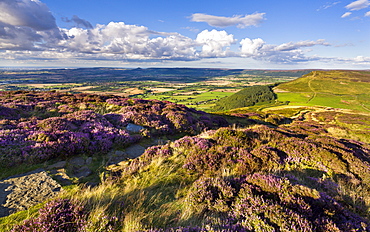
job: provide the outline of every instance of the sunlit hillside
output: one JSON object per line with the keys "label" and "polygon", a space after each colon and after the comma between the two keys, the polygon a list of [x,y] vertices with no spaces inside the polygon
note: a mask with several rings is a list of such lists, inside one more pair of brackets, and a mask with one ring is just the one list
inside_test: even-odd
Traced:
{"label": "sunlit hillside", "polygon": [[275,88],[275,92],[278,96],[278,101],[289,101],[291,105],[297,105],[314,106],[314,105],[357,110],[358,111],[370,112],[370,72],[366,71],[314,71],[294,81],[281,84]]}
{"label": "sunlit hillside", "polygon": [[[9,91],[0,93],[0,169],[2,178],[39,168],[43,168],[62,185],[63,190],[57,197],[53,197],[29,208],[0,218],[0,231],[144,231],[148,232],[265,231],[370,231],[370,115],[368,111],[370,83],[369,72],[345,71],[315,71],[296,80],[278,85],[272,92],[270,87],[250,87],[219,102],[227,106],[241,101],[254,100],[249,106],[230,110],[222,107],[217,113],[207,113],[167,101],[133,99],[115,96],[34,91]],[[78,158],[90,172],[87,176],[79,177],[75,173],[73,162]],[[133,147],[141,147],[143,154],[137,158],[127,156],[116,162],[111,162],[120,155],[125,154]],[[59,180],[53,170],[64,162],[64,174],[71,177],[66,183]],[[132,132],[131,127],[140,128]]]}

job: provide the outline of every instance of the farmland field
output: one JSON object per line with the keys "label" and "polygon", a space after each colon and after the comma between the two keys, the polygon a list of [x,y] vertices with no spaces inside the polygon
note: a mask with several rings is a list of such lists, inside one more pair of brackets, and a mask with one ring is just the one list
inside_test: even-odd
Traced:
{"label": "farmland field", "polygon": [[100,68],[90,69],[55,70],[24,71],[0,72],[0,90],[33,90],[37,91],[52,90],[71,93],[105,94],[126,97],[146,99],[155,99],[165,101],[169,101],[206,111],[210,111],[216,101],[220,99],[231,95],[248,86],[272,84],[284,82],[293,80],[310,71],[311,70],[289,71],[247,70],[196,69],[182,69],[178,68],[170,69],[161,69],[157,68],[149,69],[118,69]]}

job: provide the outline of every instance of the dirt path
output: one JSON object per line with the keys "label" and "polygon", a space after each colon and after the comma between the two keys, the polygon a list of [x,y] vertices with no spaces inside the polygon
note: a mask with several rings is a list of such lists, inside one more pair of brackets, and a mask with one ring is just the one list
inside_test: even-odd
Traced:
{"label": "dirt path", "polygon": [[3,217],[19,211],[25,210],[48,199],[56,196],[62,190],[60,185],[47,174],[45,170],[41,169],[36,170],[23,174],[10,177],[6,179],[0,181],[0,217]]}
{"label": "dirt path", "polygon": [[308,85],[310,89],[314,94],[312,97],[310,97],[306,103],[308,103],[314,99],[317,95],[317,92],[312,88],[311,83],[312,81],[316,76],[316,70],[315,72],[314,70],[313,75],[312,79],[311,78],[308,82]]}

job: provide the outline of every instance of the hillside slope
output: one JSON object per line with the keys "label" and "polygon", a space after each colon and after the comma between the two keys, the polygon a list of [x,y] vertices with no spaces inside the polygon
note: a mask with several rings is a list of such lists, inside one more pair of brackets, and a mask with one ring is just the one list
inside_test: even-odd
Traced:
{"label": "hillside slope", "polygon": [[[173,142],[149,148],[141,157],[108,168],[109,178],[96,188],[74,192],[67,197],[68,209],[74,212],[75,217],[66,222],[83,227],[88,231],[146,231],[150,232],[171,231],[369,231],[370,181],[370,148],[368,144],[347,140],[340,140],[330,137],[320,125],[299,122],[277,128],[259,126],[243,129],[222,128],[204,132],[198,136],[187,136]],[[22,231],[26,228],[35,228],[39,225],[53,224],[49,221],[62,206],[58,201],[47,205],[37,218],[27,221],[25,225],[17,226],[14,231]]]}
{"label": "hillside slope", "polygon": [[[169,102],[123,98],[115,96],[102,96],[82,94],[64,94],[49,92],[1,92],[0,97],[0,168],[2,172],[13,167],[42,163],[51,159],[61,160],[77,155],[92,155],[98,158],[113,148],[119,149],[137,141],[159,136],[169,136],[174,140],[147,148],[142,156],[102,168],[101,183],[93,188],[83,184],[66,186],[64,194],[41,207],[38,213],[23,212],[0,219],[0,231],[55,231],[55,227],[63,231],[145,231],[149,232],[194,231],[370,231],[370,147],[368,143],[332,137],[331,130],[339,130],[338,126],[329,124],[338,117],[341,121],[355,120],[363,122],[365,116],[356,118],[345,114],[304,114],[286,123],[268,123],[273,115],[263,117],[257,113],[233,114],[226,118],[239,122],[231,128],[223,117],[202,112]],[[139,132],[127,131],[128,122],[143,126],[143,130]]]}
{"label": "hillside slope", "polygon": [[314,105],[331,107],[336,108],[351,109],[359,111],[370,112],[370,72],[366,71],[314,71],[293,81],[292,81],[278,85],[274,90],[278,97],[278,101],[290,101],[290,105],[303,105],[312,106]]}

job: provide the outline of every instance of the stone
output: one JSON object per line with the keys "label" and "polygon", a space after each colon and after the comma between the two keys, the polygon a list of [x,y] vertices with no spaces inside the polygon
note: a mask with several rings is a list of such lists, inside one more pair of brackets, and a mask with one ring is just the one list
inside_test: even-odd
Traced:
{"label": "stone", "polygon": [[146,148],[138,144],[136,144],[126,148],[126,150],[125,150],[128,157],[128,158],[133,159],[138,157],[142,155],[146,149]]}
{"label": "stone", "polygon": [[58,162],[49,166],[48,165],[48,169],[57,169],[64,168],[66,166],[67,162],[65,161],[62,161]]}
{"label": "stone", "polygon": [[54,174],[53,178],[57,180],[57,181],[63,185],[71,185],[72,183],[72,181],[71,181],[69,176],[66,174],[66,170],[65,169],[61,169],[57,170],[51,173]]}
{"label": "stone", "polygon": [[86,177],[92,174],[92,171],[86,166],[84,166],[82,167],[75,172],[75,177],[80,178],[78,179]]}
{"label": "stone", "polygon": [[129,132],[135,133],[139,133],[141,130],[146,129],[142,126],[138,125],[130,123],[129,123],[126,128]]}
{"label": "stone", "polygon": [[116,156],[125,156],[126,155],[125,152],[118,150],[116,150],[114,154]]}
{"label": "stone", "polygon": [[41,169],[37,169],[37,170],[19,175],[13,176],[6,179],[0,181],[0,218],[22,210],[25,210],[35,205],[55,197],[62,190],[61,185],[49,176],[45,170]]}
{"label": "stone", "polygon": [[70,161],[69,159],[69,164],[76,167],[80,167],[84,165],[85,165],[85,160],[81,157],[76,157],[72,158]]}
{"label": "stone", "polygon": [[99,183],[95,182],[87,182],[86,184],[85,182],[85,187],[88,188],[93,188],[97,186],[98,186]]}
{"label": "stone", "polygon": [[88,157],[85,162],[87,164],[85,165],[90,165],[92,163],[93,159],[92,157]]}

